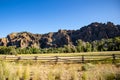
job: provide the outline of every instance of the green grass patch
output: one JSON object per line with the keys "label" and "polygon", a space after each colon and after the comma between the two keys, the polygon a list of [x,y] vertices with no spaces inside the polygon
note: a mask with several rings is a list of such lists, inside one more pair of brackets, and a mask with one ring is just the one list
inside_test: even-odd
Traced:
{"label": "green grass patch", "polygon": [[120,51],[106,51],[102,52],[88,52],[74,53],[53,53],[39,54],[40,53],[36,54],[23,54],[17,56],[75,56],[88,55],[100,55],[113,54],[120,54]]}

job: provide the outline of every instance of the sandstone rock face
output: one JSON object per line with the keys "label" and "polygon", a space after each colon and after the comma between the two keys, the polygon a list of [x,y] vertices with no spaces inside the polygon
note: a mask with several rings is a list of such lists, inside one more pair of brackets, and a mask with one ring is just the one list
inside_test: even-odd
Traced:
{"label": "sandstone rock face", "polygon": [[8,42],[7,38],[1,38],[0,41],[0,46],[7,46],[7,42]]}
{"label": "sandstone rock face", "polygon": [[82,39],[83,41],[87,41],[91,42],[95,40],[100,40],[104,38],[106,38],[106,39],[115,37],[120,36],[120,25],[114,25],[113,23],[109,22],[105,24],[101,23],[94,22],[87,26],[82,27],[81,29],[75,30],[60,30],[57,32],[52,32],[45,34],[34,34],[27,32],[13,33],[9,34],[6,38],[1,38],[0,41],[0,46],[14,46],[22,48],[30,47],[41,48],[59,47],[63,47],[65,45],[76,45],[76,41],[79,39]]}
{"label": "sandstone rock face", "polygon": [[13,33],[11,34],[6,37],[7,40],[8,38],[7,46],[14,46],[24,48],[28,47],[32,47],[39,48],[39,39],[41,35],[32,34],[27,32],[23,32],[19,33],[15,33],[17,34]]}

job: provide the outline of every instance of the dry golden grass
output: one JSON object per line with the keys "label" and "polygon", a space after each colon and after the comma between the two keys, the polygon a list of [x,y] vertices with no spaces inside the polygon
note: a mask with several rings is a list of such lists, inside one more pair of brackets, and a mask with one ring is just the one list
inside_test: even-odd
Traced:
{"label": "dry golden grass", "polygon": [[85,64],[65,64],[61,63],[55,64],[42,64],[38,63],[30,64],[26,64],[11,62],[5,62],[1,61],[0,64],[0,80],[5,80],[7,78],[10,80],[17,80],[21,79],[28,80],[31,78],[34,80],[114,80],[116,78],[118,80],[120,80],[120,65],[119,63],[116,68],[116,65],[110,64],[93,64],[89,63]]}

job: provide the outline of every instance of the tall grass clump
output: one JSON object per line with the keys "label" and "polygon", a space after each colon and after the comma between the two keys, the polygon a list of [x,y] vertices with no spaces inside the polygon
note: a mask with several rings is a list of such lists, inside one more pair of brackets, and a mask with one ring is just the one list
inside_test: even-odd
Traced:
{"label": "tall grass clump", "polygon": [[21,80],[23,71],[22,69],[22,65],[19,64],[16,71],[16,74]]}
{"label": "tall grass clump", "polygon": [[48,80],[55,80],[55,76],[53,72],[49,71],[48,74]]}
{"label": "tall grass clump", "polygon": [[5,80],[5,79],[10,77],[10,69],[9,71],[10,66],[4,62],[1,61],[0,64],[0,80]]}
{"label": "tall grass clump", "polygon": [[24,70],[23,73],[23,79],[25,80],[29,80],[30,78],[30,70],[29,65],[27,65]]}

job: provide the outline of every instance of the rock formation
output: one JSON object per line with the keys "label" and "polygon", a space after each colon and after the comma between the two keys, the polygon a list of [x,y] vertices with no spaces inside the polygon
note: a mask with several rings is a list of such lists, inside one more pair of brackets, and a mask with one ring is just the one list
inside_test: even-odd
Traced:
{"label": "rock formation", "polygon": [[106,39],[115,37],[120,36],[120,25],[114,25],[113,23],[109,22],[105,24],[106,23],[102,23],[94,22],[87,26],[85,26],[77,30],[58,30],[58,32],[53,32],[52,34],[52,32],[45,34],[34,34],[27,32],[13,33],[9,34],[6,38],[1,38],[0,41],[0,46],[13,46],[23,48],[29,47],[42,48],[59,47],[63,47],[65,45],[76,45],[76,41],[80,39],[84,41],[92,42],[92,41],[96,40],[100,40],[104,38],[106,38]]}

